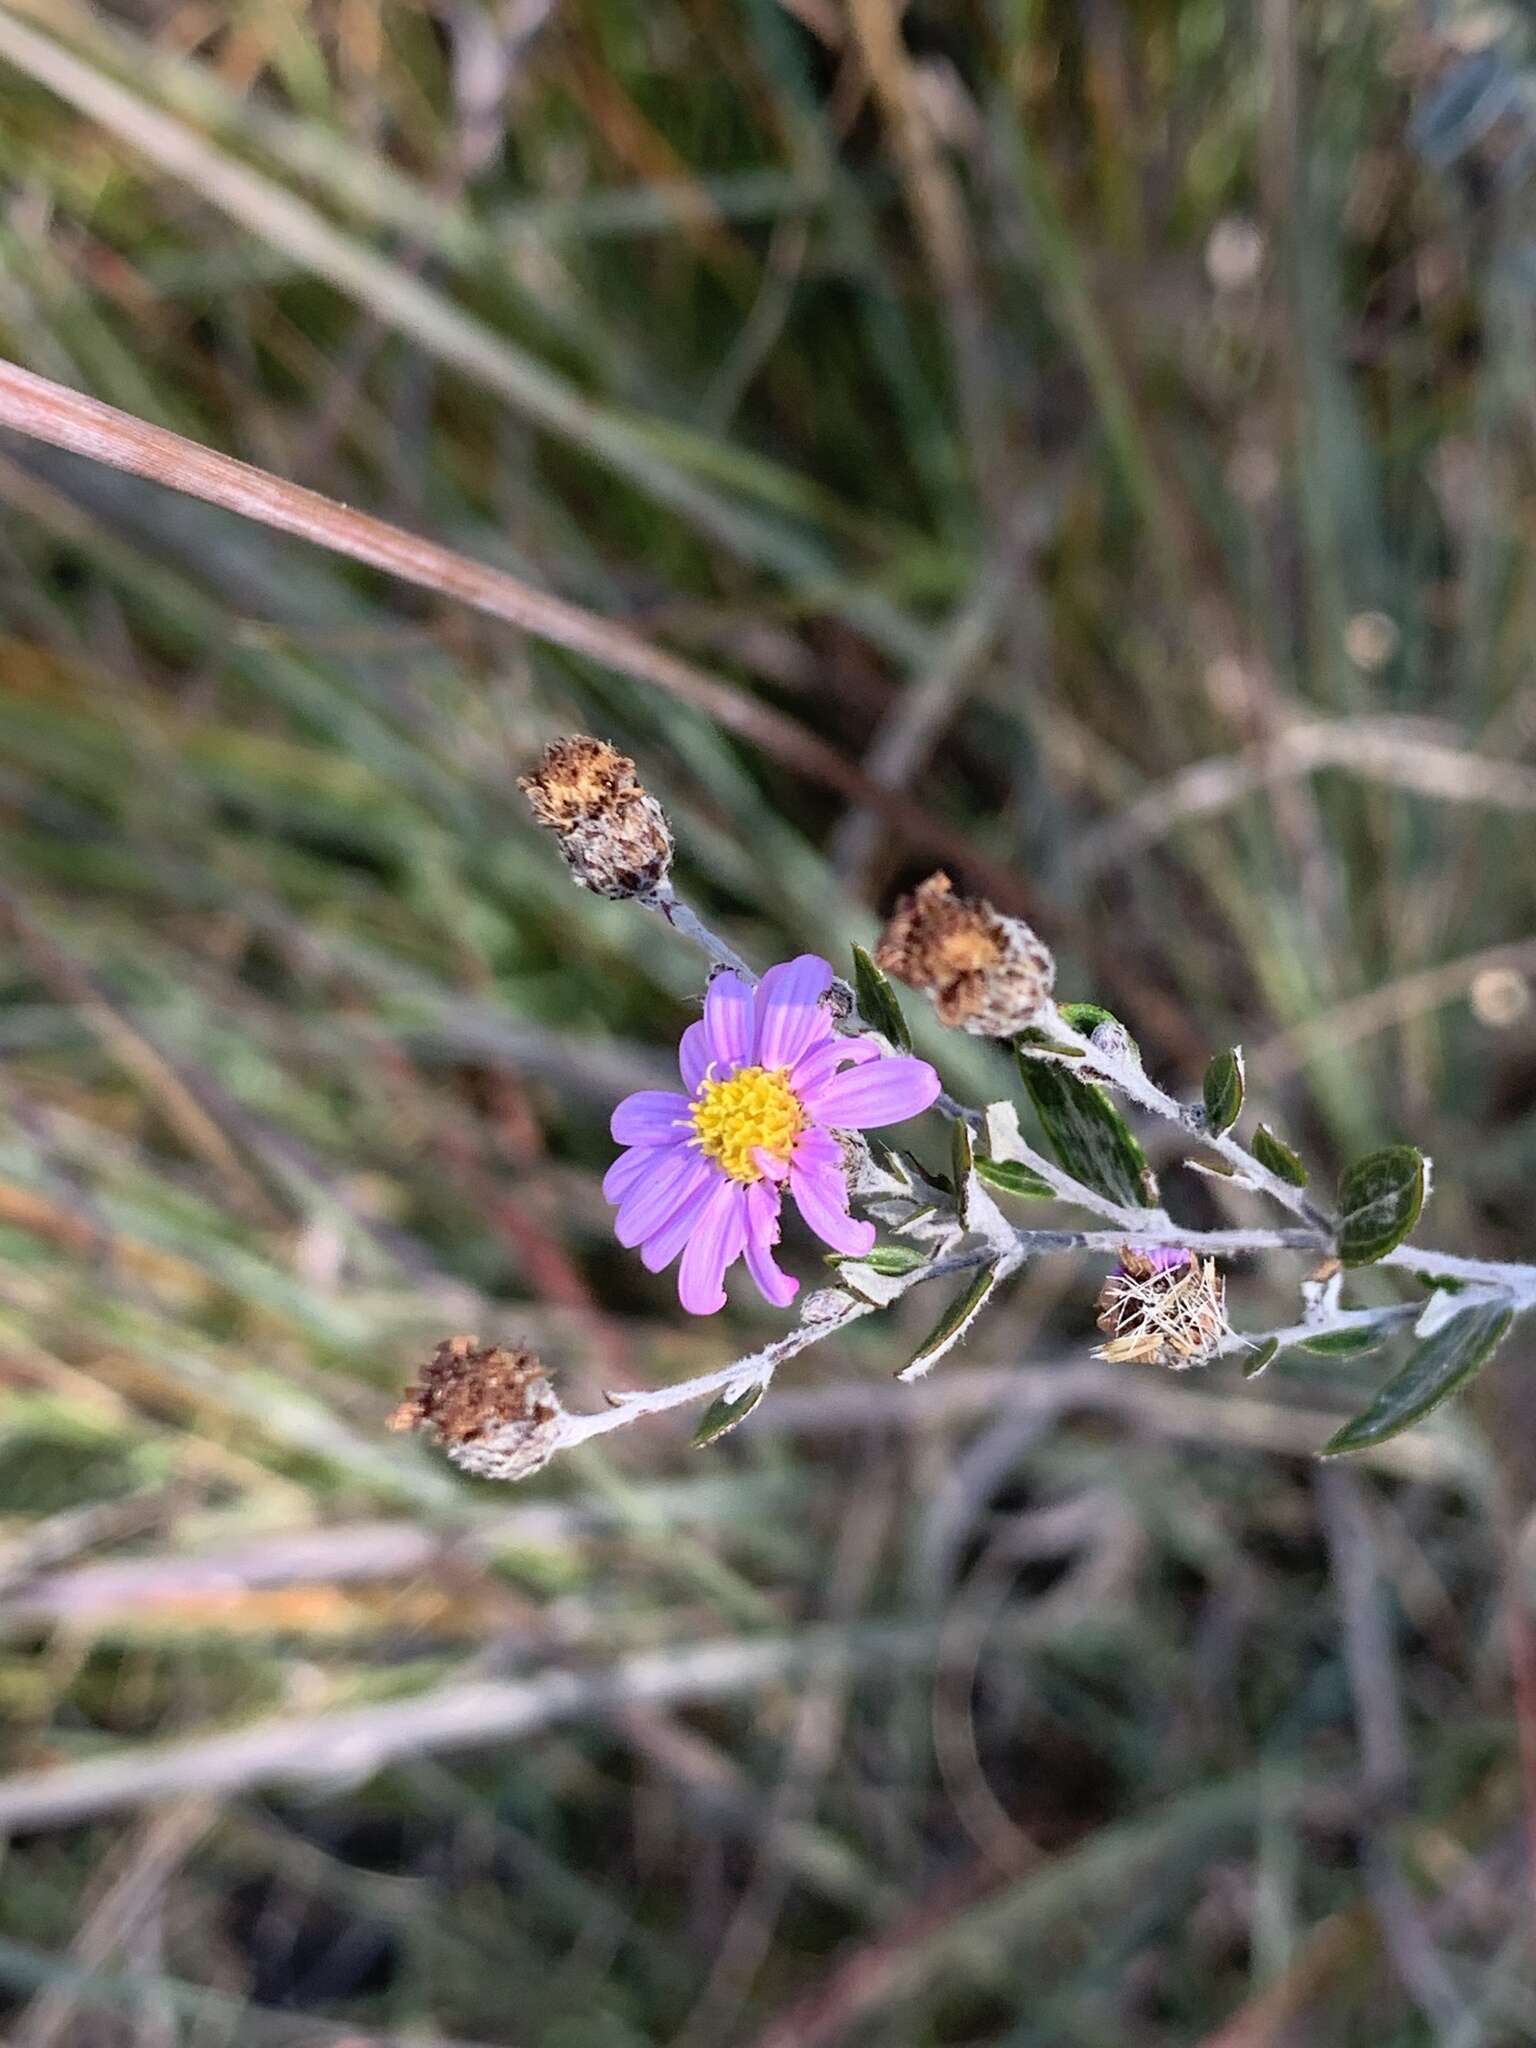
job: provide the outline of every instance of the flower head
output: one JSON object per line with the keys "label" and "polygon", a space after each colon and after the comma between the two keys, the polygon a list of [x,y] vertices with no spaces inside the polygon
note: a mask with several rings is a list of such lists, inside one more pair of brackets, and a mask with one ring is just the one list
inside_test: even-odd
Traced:
{"label": "flower head", "polygon": [[387,1422],[391,1430],[430,1430],[455,1464],[480,1477],[513,1480],[540,1470],[559,1447],[564,1413],[537,1355],[524,1347],[481,1346],[474,1337],[460,1336],[441,1342]]}
{"label": "flower head", "polygon": [[1181,1247],[1125,1248],[1114,1271],[1106,1278],[1098,1298],[1098,1328],[1110,1338],[1094,1354],[1110,1362],[1147,1362],[1181,1369],[1209,1361],[1230,1333],[1225,1316],[1224,1283],[1214,1264]]}
{"label": "flower head", "polygon": [[773,1260],[786,1188],[812,1230],[837,1252],[859,1256],[874,1242],[874,1228],[851,1217],[843,1150],[835,1133],[898,1123],[927,1109],[939,1094],[939,1077],[925,1061],[885,1054],[870,1038],[838,1036],[828,1000],[834,970],[818,956],[804,955],[769,970],[755,991],[733,971],[716,975],[706,993],[703,1018],[685,1031],[678,1055],[685,1092],[641,1091],[622,1102],[612,1116],[612,1135],[625,1149],[604,1180],[604,1195],[619,1208],[614,1227],[622,1244],[639,1247],[646,1267],[659,1272],[680,1255],[679,1296],[685,1310],[706,1315],[724,1306],[723,1274],[742,1256],[761,1293],[776,1306],[787,1306],[799,1287]]}
{"label": "flower head", "polygon": [[955,894],[948,876],[939,871],[897,902],[873,955],[882,970],[931,996],[941,1022],[974,1035],[1009,1038],[1030,1024],[1050,1002],[1055,970],[1051,953],[1027,924],[999,913],[985,899],[968,899]]}
{"label": "flower head", "polygon": [[554,832],[579,884],[613,899],[651,895],[668,876],[673,856],[672,837],[663,810],[638,779],[633,761],[605,742],[585,735],[552,741],[535,769],[518,782],[539,824]]}

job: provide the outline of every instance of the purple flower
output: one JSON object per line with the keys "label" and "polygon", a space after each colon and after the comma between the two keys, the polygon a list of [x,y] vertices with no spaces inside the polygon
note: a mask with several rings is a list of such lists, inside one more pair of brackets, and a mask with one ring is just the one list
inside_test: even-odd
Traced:
{"label": "purple flower", "polygon": [[[1189,1250],[1179,1247],[1148,1246],[1136,1249],[1132,1257],[1142,1265],[1157,1271],[1168,1271],[1185,1266],[1191,1262],[1193,1255]],[[1116,1274],[1126,1277],[1132,1270],[1123,1257],[1115,1269]]]}
{"label": "purple flower", "polygon": [[834,978],[830,963],[809,953],[770,969],[755,991],[732,971],[718,974],[707,989],[703,1019],[685,1030],[678,1053],[686,1093],[644,1090],[621,1101],[611,1119],[613,1139],[627,1147],[603,1180],[604,1196],[619,1208],[614,1227],[621,1244],[639,1247],[646,1268],[658,1273],[681,1254],[677,1291],[685,1311],[709,1315],[725,1305],[724,1274],[742,1255],[761,1293],[777,1307],[789,1304],[800,1284],[777,1266],[771,1254],[780,1237],[780,1206],[786,1186],[812,1230],[837,1252],[860,1256],[874,1242],[874,1227],[851,1217],[842,1149],[834,1132],[899,1123],[929,1107],[941,1089],[937,1073],[923,1060],[887,1055],[869,1038],[838,1036],[824,998]]}

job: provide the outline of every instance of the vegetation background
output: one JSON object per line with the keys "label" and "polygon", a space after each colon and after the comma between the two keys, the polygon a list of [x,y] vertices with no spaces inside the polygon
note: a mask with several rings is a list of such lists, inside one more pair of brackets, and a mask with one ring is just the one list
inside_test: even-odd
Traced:
{"label": "vegetation background", "polygon": [[[468,1481],[382,1424],[410,1371],[450,1331],[535,1341],[573,1404],[720,1363],[773,1326],[760,1307],[697,1325],[611,1241],[598,1187],[615,1096],[663,1070],[700,987],[700,960],[652,919],[577,893],[516,797],[515,773],[557,731],[594,729],[634,753],[677,826],[680,884],[756,962],[869,937],[880,908],[937,863],[1033,920],[1059,951],[1062,988],[1123,1014],[1159,1074],[1190,1090],[1211,1048],[1244,1042],[1253,1096],[1326,1177],[1363,1145],[1411,1137],[1439,1163],[1425,1235],[1447,1248],[1529,1258],[1536,1155],[1536,577],[1536,9],[1330,0],[14,0],[0,0],[0,351],[42,373],[520,575],[714,672],[754,729],[172,494],[6,436],[0,524],[0,1702],[0,2003],[14,2048],[639,2048],[1186,2048],[1492,2048],[1536,2040],[1528,1806],[1536,1812],[1532,1338],[1519,1330],[1471,1401],[1348,1470],[1309,1455],[1384,1364],[1288,1356],[1257,1382],[1095,1366],[1088,1262],[1040,1264],[927,1385],[891,1382],[932,1302],[807,1357],[749,1425],[710,1451],[659,1421],[509,1491]],[[1298,1275],[1275,1267],[1232,1279],[1238,1322],[1284,1321]],[[941,1041],[913,1009],[920,1040],[961,1092],[1008,1082],[980,1048]],[[904,793],[878,817],[838,790],[829,757]],[[1221,1201],[1163,1151],[1174,1208],[1214,1221]]]}

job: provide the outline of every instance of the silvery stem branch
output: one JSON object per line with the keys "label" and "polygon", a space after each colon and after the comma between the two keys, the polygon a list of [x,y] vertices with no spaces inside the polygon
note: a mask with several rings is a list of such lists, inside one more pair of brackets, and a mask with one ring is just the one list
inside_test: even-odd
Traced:
{"label": "silvery stem branch", "polygon": [[1264,1166],[1249,1149],[1228,1134],[1211,1131],[1200,1109],[1181,1103],[1150,1080],[1135,1053],[1114,1053],[1068,1024],[1057,1009],[1044,1022],[1050,1035],[1080,1055],[1082,1067],[1153,1115],[1174,1124],[1226,1160],[1249,1183],[1328,1238],[1331,1233],[1330,1219],[1298,1188]]}

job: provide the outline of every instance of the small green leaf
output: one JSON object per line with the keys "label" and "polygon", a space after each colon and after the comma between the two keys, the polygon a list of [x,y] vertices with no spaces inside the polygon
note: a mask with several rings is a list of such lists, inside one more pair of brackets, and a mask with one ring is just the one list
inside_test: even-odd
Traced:
{"label": "small green leaf", "polygon": [[1203,1081],[1203,1097],[1207,1130],[1220,1136],[1236,1123],[1242,1109],[1245,1090],[1245,1074],[1241,1048],[1235,1048],[1216,1054],[1208,1064]]}
{"label": "small green leaf", "polygon": [[1028,1167],[1019,1162],[992,1159],[978,1154],[974,1161],[975,1172],[982,1181],[1003,1192],[1027,1199],[1051,1198],[1055,1192],[1048,1183]]}
{"label": "small green leaf", "polygon": [[1016,1035],[1015,1045],[1021,1052],[1031,1048],[1066,1059],[1080,1059],[1086,1056],[1081,1048],[1056,1041],[1046,1032],[1030,1025]]}
{"label": "small green leaf", "polygon": [[1058,1013],[1070,1027],[1093,1041],[1096,1049],[1138,1067],[1141,1063],[1140,1049],[1126,1028],[1114,1014],[1100,1005],[1089,1002],[1075,1002],[1058,1005]]}
{"label": "small green leaf", "polygon": [[854,964],[854,987],[860,1015],[871,1028],[884,1036],[903,1053],[911,1053],[912,1041],[905,1017],[889,980],[863,947],[854,944],[852,948]]}
{"label": "small green leaf", "polygon": [[1403,1241],[1418,1220],[1424,1201],[1426,1178],[1424,1157],[1411,1145],[1396,1145],[1371,1153],[1347,1169],[1340,1182],[1337,1250],[1345,1266],[1358,1266],[1378,1261]]}
{"label": "small green leaf", "polygon": [[1245,1379],[1255,1378],[1264,1372],[1278,1354],[1281,1347],[1278,1338],[1271,1336],[1263,1341],[1245,1357],[1242,1367],[1242,1374]]}
{"label": "small green leaf", "polygon": [[996,1267],[990,1265],[983,1268],[972,1283],[947,1309],[908,1363],[896,1376],[904,1381],[920,1377],[965,1335],[987,1302],[997,1283],[998,1275]]}
{"label": "small green leaf", "polygon": [[722,1395],[712,1402],[697,1426],[692,1437],[692,1447],[702,1448],[718,1440],[747,1418],[764,1397],[767,1386],[759,1383],[748,1388],[741,1394],[729,1400]]}
{"label": "small green leaf", "polygon": [[1324,1458],[1348,1454],[1386,1442],[1419,1421],[1466,1384],[1483,1367],[1511,1325],[1514,1310],[1501,1303],[1481,1303],[1459,1310],[1431,1337],[1416,1346],[1405,1365],[1382,1387],[1368,1409],[1338,1430],[1320,1453]]}
{"label": "small green leaf", "polygon": [[1371,1328],[1342,1329],[1325,1333],[1302,1341],[1299,1348],[1316,1356],[1339,1357],[1362,1354],[1379,1348],[1388,1334],[1381,1326]]}
{"label": "small green leaf", "polygon": [[1308,1179],[1308,1170],[1295,1152],[1265,1125],[1261,1123],[1255,1132],[1252,1146],[1253,1154],[1260,1164],[1277,1177],[1297,1187],[1306,1186]]}
{"label": "small green leaf", "polygon": [[1021,1050],[1019,1069],[1051,1149],[1067,1172],[1118,1204],[1140,1207],[1156,1205],[1157,1186],[1140,1145],[1104,1089],[1060,1067],[1031,1058]]}
{"label": "small green leaf", "polygon": [[913,1272],[927,1263],[924,1254],[912,1247],[896,1244],[878,1244],[857,1260],[835,1253],[828,1255],[827,1264],[865,1266],[882,1275],[897,1277]]}
{"label": "small green leaf", "polygon": [[1084,1001],[1064,1003],[1058,1006],[1059,1013],[1071,1028],[1086,1036],[1090,1036],[1095,1029],[1104,1024],[1114,1025],[1123,1030],[1118,1019],[1108,1010],[1094,1003]]}

